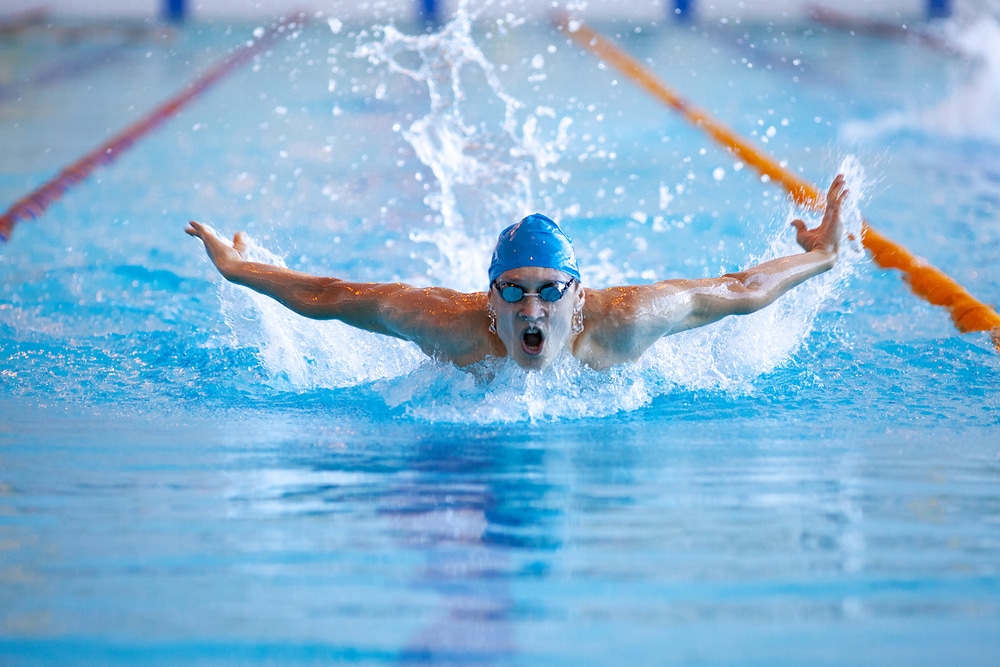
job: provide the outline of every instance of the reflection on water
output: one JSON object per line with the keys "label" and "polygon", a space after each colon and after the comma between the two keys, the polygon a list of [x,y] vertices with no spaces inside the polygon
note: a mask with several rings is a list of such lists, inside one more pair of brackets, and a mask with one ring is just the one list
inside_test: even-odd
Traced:
{"label": "reflection on water", "polygon": [[[86,637],[84,649],[113,663],[135,657],[126,646],[141,637],[147,656],[198,656],[213,646],[250,661],[282,655],[349,659],[371,664],[535,664],[572,657],[577,664],[608,664],[622,654],[643,664],[667,654],[694,657],[713,645],[727,628],[770,664],[799,664],[817,645],[849,662],[844,632],[859,638],[850,651],[870,654],[891,635],[907,637],[899,652],[939,656],[943,646],[974,661],[997,649],[986,631],[997,617],[997,526],[988,519],[999,489],[992,431],[968,426],[958,435],[929,438],[920,424],[886,426],[858,419],[848,426],[820,400],[791,409],[753,397],[716,398],[679,394],[638,414],[536,425],[449,426],[409,420],[375,421],[350,400],[235,408],[172,416],[59,416],[50,408],[23,410],[0,431],[0,525],[2,609],[8,634],[0,642],[0,655],[27,655],[41,645],[58,658],[74,650],[59,637]],[[793,640],[784,634],[801,625],[809,631]]]}
{"label": "reflection on water", "polygon": [[[938,506],[947,492],[924,483],[918,467],[879,491],[864,482],[881,463],[879,449],[867,454],[820,440],[781,444],[750,430],[742,442],[720,443],[710,433],[698,438],[685,427],[654,437],[640,424],[593,425],[592,431],[544,432],[494,434],[460,429],[433,433],[409,443],[353,441],[289,446],[283,468],[252,470],[231,476],[227,495],[232,517],[247,521],[280,518],[285,540],[272,538],[270,549],[289,552],[268,573],[279,579],[285,567],[296,568],[305,544],[332,559],[325,584],[338,587],[340,613],[352,612],[355,629],[392,599],[400,663],[434,660],[436,664],[504,664],[519,657],[594,649],[590,664],[601,664],[624,639],[606,633],[626,623],[648,642],[653,628],[688,626],[691,634],[719,622],[829,622],[927,615],[926,585],[938,592],[933,613],[953,613],[964,605],[928,570],[929,581],[915,588],[897,579],[895,561],[903,558],[922,571],[934,561],[905,554],[917,542],[948,552],[928,508]],[[891,540],[876,536],[888,522],[900,528]],[[578,635],[581,625],[598,629],[596,636]]]}

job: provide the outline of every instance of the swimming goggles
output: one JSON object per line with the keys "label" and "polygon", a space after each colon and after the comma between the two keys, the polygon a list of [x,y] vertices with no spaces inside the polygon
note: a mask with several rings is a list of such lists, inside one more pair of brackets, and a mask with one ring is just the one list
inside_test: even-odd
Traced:
{"label": "swimming goggles", "polygon": [[501,283],[494,283],[494,286],[500,294],[501,298],[508,303],[516,303],[528,296],[536,296],[546,302],[555,302],[560,300],[575,280],[576,279],[572,279],[568,282],[560,282],[556,281],[545,284],[535,293],[526,292],[523,287],[514,283],[507,282]]}

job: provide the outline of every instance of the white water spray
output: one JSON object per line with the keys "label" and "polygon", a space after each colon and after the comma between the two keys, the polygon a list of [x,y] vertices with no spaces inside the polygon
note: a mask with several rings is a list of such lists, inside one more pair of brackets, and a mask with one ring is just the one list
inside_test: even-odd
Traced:
{"label": "white water spray", "polygon": [[[296,315],[274,300],[247,289],[224,282],[220,289],[224,317],[231,331],[233,346],[255,348],[262,365],[267,372],[269,384],[280,389],[296,391],[353,386],[388,377],[394,377],[410,372],[425,359],[414,345],[395,339],[358,330],[336,321],[320,322]],[[262,247],[251,237],[244,235],[246,246],[244,256],[249,260],[285,267],[284,259]]]}
{"label": "white water spray", "polygon": [[[335,322],[315,322],[298,317],[271,300],[244,289],[225,285],[221,293],[236,345],[256,347],[273,386],[292,391],[371,384],[390,407],[425,420],[488,423],[582,418],[635,410],[670,392],[697,390],[750,394],[760,376],[789,361],[811,330],[818,314],[838,295],[864,255],[859,245],[844,240],[840,262],[833,270],[796,288],[763,311],[662,339],[636,363],[597,373],[567,355],[541,372],[527,372],[505,359],[490,359],[466,370],[424,358],[412,344],[355,330]],[[415,238],[435,245],[445,260],[433,265],[432,280],[453,288],[482,290],[489,254],[499,228],[530,209],[538,189],[552,179],[563,185],[570,176],[554,168],[572,140],[567,133],[570,121],[562,118],[554,130],[540,130],[541,115],[553,120],[555,114],[523,114],[524,106],[506,94],[489,61],[471,38],[471,18],[461,10],[453,23],[434,35],[405,36],[392,28],[383,28],[381,41],[362,45],[356,52],[388,75],[402,75],[427,85],[431,110],[400,133],[434,175],[438,188],[425,202],[439,224],[413,234]],[[843,213],[846,233],[860,239],[861,219],[856,203],[864,182],[859,166],[850,159],[842,166],[853,192]],[[747,258],[746,266],[799,251],[787,221],[776,221],[775,239],[764,256]],[[468,119],[493,104],[502,109],[502,117],[493,129]],[[249,251],[254,259],[279,264],[281,259],[256,246]],[[473,106],[467,96],[477,81],[486,85]],[[583,262],[587,266],[588,244],[577,238]],[[470,67],[483,78],[468,77]]]}
{"label": "white water spray", "polygon": [[960,46],[972,62],[972,69],[968,76],[947,98],[937,105],[920,113],[918,119],[919,126],[929,132],[957,138],[984,138],[1000,143],[1000,123],[996,123],[1000,115],[1000,21],[994,16],[984,16],[966,26],[951,24],[952,41]]}
{"label": "white water spray", "polygon": [[[472,38],[472,17],[462,1],[453,20],[438,33],[407,36],[391,25],[380,28],[382,39],[360,45],[354,54],[391,75],[402,75],[426,88],[430,104],[428,113],[400,131],[422,164],[433,173],[436,187],[424,200],[438,224],[430,229],[417,229],[410,233],[413,240],[433,244],[441,252],[441,262],[430,261],[433,275],[444,284],[465,289],[481,289],[490,250],[500,229],[537,209],[551,209],[551,200],[537,195],[548,183],[566,184],[570,174],[556,166],[569,140],[568,131],[572,121],[569,117],[560,118],[554,136],[546,139],[541,128],[547,109],[525,114],[523,103],[506,93],[493,65]],[[489,116],[489,110],[498,107],[502,110],[499,118]],[[470,91],[474,91],[474,103],[469,100]]]}

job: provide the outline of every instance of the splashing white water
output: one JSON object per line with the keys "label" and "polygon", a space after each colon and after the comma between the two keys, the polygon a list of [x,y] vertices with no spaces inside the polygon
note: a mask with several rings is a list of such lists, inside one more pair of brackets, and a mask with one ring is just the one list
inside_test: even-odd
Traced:
{"label": "splashing white water", "polygon": [[953,137],[983,137],[1000,143],[1000,123],[996,123],[1000,115],[1000,24],[995,17],[983,17],[969,26],[952,28],[955,33],[952,39],[972,59],[974,68],[969,77],[956,88],[949,97],[936,106],[921,113],[919,119],[920,126],[927,131]]}
{"label": "splashing white water", "polygon": [[[567,143],[571,118],[561,117],[551,139],[542,130],[547,109],[521,115],[525,105],[505,92],[492,64],[472,38],[472,19],[463,1],[453,18],[440,32],[413,36],[404,34],[391,25],[380,28],[381,40],[360,45],[354,54],[393,75],[403,75],[428,89],[430,112],[400,131],[422,164],[432,172],[438,189],[425,196],[424,202],[435,214],[436,228],[412,231],[412,240],[434,244],[441,252],[442,262],[431,262],[432,274],[439,280],[464,289],[480,289],[489,253],[500,229],[536,209],[551,209],[551,200],[536,201],[539,189],[550,183],[566,184],[570,173],[556,168]],[[481,116],[491,107],[482,100],[498,102],[503,111],[500,119],[485,117],[477,123],[470,117]],[[485,89],[476,92],[477,104],[469,103],[468,94],[484,81]]]}
{"label": "splashing white water", "polygon": [[[859,244],[845,241],[838,266],[800,286],[763,311],[662,339],[637,362],[604,372],[593,371],[567,355],[541,372],[527,372],[505,359],[490,359],[466,370],[424,358],[414,345],[352,329],[336,322],[314,322],[295,315],[264,296],[226,284],[222,290],[223,306],[237,346],[255,347],[274,387],[295,391],[327,387],[371,385],[390,406],[420,419],[480,423],[582,418],[635,410],[674,390],[701,390],[748,393],[760,376],[789,361],[813,327],[817,315],[838,295],[864,256]],[[402,134],[437,180],[439,189],[425,203],[438,217],[439,225],[416,236],[438,247],[446,260],[433,266],[432,280],[460,289],[481,289],[489,253],[501,226],[529,209],[539,185],[552,178],[564,184],[570,176],[553,169],[565,149],[569,121],[560,121],[553,138],[545,138],[536,115],[516,120],[525,107],[505,94],[492,66],[472,40],[469,15],[462,13],[440,33],[411,37],[385,27],[382,41],[361,46],[357,53],[389,74],[402,74],[427,85],[431,101],[431,111]],[[471,66],[483,74],[489,92],[504,110],[498,132],[468,121],[466,69]],[[861,217],[856,205],[865,180],[858,164],[849,158],[842,166],[853,192],[843,212],[846,234],[860,239]],[[748,258],[748,265],[800,251],[785,220],[763,256]],[[248,240],[250,257],[261,261],[283,265],[281,259]]]}
{"label": "splashing white water", "polygon": [[[223,313],[231,332],[234,346],[255,348],[261,363],[268,373],[270,384],[276,388],[295,391],[312,389],[352,386],[387,377],[394,377],[408,372],[424,361],[424,357],[414,345],[399,340],[362,331],[336,321],[319,322],[296,315],[274,300],[247,289],[224,282],[220,289]],[[284,259],[261,246],[250,236],[244,235],[246,248],[243,254],[249,260],[285,267]]]}
{"label": "splashing white water", "polygon": [[[755,380],[788,361],[812,330],[817,315],[842,293],[846,284],[865,259],[859,242],[862,219],[857,203],[866,184],[859,164],[849,157],[842,166],[852,192],[842,212],[845,227],[840,260],[832,270],[795,288],[769,307],[749,315],[728,318],[715,324],[661,339],[636,363],[617,367],[608,372],[592,371],[571,357],[562,358],[541,372],[526,372],[507,359],[492,359],[466,370],[425,358],[414,345],[350,328],[338,322],[315,322],[290,313],[281,305],[254,292],[226,284],[221,288],[223,309],[237,346],[255,347],[274,387],[293,391],[362,385],[373,382],[387,404],[424,420],[487,423],[593,417],[637,409],[674,390],[709,390],[737,394],[752,393]],[[777,236],[766,253],[748,263],[753,264],[800,251],[789,232]],[[281,259],[248,239],[248,258],[282,266]],[[819,220],[806,220],[812,228]]]}
{"label": "splashing white water", "polygon": [[960,139],[982,139],[1000,143],[1000,123],[996,122],[1000,114],[1000,21],[993,16],[981,15],[972,19],[952,22],[945,27],[949,42],[957,47],[968,59],[969,70],[962,81],[958,83],[945,99],[931,107],[912,111],[900,111],[886,114],[872,121],[847,123],[842,131],[845,138],[856,140],[892,133],[915,130],[938,136]]}
{"label": "splashing white water", "polygon": [[[469,423],[491,423],[598,417],[624,411],[633,411],[651,403],[656,397],[680,390],[719,391],[735,395],[753,393],[756,380],[789,361],[812,330],[818,315],[843,294],[846,285],[866,261],[861,239],[862,219],[858,203],[864,199],[867,181],[861,164],[851,156],[840,164],[851,192],[841,212],[844,227],[839,260],[833,269],[795,288],[769,307],[749,315],[727,318],[715,324],[660,339],[636,364],[621,365],[608,372],[593,371],[567,355],[541,372],[527,372],[508,360],[490,360],[469,372],[441,364],[421,365],[411,373],[376,383],[389,406],[404,408],[411,415],[432,421],[455,421]],[[750,259],[747,266],[801,251],[789,231],[776,236],[764,255]],[[818,225],[819,215],[805,220],[810,228]]]}

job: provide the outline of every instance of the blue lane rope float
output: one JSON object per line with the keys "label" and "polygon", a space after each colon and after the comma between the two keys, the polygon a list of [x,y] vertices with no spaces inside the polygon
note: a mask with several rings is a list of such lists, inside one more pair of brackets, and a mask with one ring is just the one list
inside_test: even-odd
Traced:
{"label": "blue lane rope float", "polygon": [[[693,106],[656,77],[652,72],[613,43],[577,19],[571,20],[564,12],[555,16],[557,23],[570,38],[603,61],[613,66],[710,136],[744,162],[780,184],[797,204],[821,211],[826,203],[822,192],[814,185],[795,175],[757,147],[703,111]],[[959,332],[990,331],[993,344],[1000,353],[1000,317],[994,309],[979,301],[952,278],[874,230],[867,221],[863,221],[862,242],[880,267],[901,270],[914,293],[932,304],[946,308]]]}
{"label": "blue lane rope float", "polygon": [[178,94],[171,98],[147,115],[63,170],[55,177],[31,193],[14,203],[0,218],[0,241],[8,241],[15,225],[21,220],[37,220],[51,204],[59,200],[70,189],[87,178],[97,169],[113,162],[136,142],[171,118],[183,107],[228,74],[260,53],[288,31],[303,24],[309,19],[304,12],[294,12],[282,18],[268,29],[257,39],[240,47],[219,63],[190,83]]}

